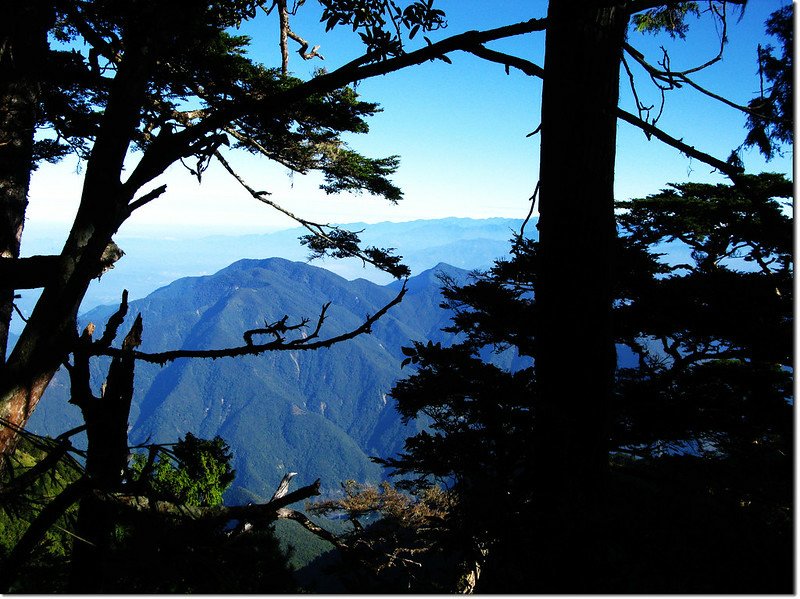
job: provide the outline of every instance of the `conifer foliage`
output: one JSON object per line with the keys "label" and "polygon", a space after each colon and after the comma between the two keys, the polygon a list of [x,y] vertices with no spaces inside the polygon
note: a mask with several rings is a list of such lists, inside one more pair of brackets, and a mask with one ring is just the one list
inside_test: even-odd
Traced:
{"label": "conifer foliage", "polygon": [[[620,234],[614,256],[617,267],[614,319],[615,340],[620,355],[634,356],[617,373],[610,419],[611,497],[622,489],[626,476],[645,476],[668,488],[661,476],[689,477],[683,501],[694,502],[692,484],[718,495],[716,510],[734,504],[748,505],[749,513],[725,517],[754,518],[763,529],[755,536],[783,566],[778,579],[786,581],[787,514],[791,501],[793,313],[791,183],[779,175],[744,176],[743,186],[678,184],[646,198],[618,203]],[[523,563],[540,559],[532,539],[536,473],[531,468],[537,447],[532,436],[537,417],[537,386],[531,360],[537,326],[535,295],[538,243],[517,236],[510,257],[461,287],[444,280],[444,306],[455,311],[450,331],[458,335],[452,346],[418,342],[404,352],[415,373],[398,383],[392,392],[405,419],[424,416],[431,427],[408,439],[402,455],[380,461],[408,479],[399,483],[411,489],[439,480],[455,496],[448,525],[476,547],[486,548],[484,591],[536,588],[536,578],[519,571]],[[701,576],[683,580],[689,589],[721,574],[723,556]],[[659,578],[659,569],[653,566],[634,575],[635,586]],[[631,551],[629,546],[595,546],[596,538],[578,536],[598,552]],[[594,576],[591,588],[602,589],[612,579],[606,571]],[[581,376],[582,358],[580,338],[575,339],[575,376]],[[756,573],[757,584],[770,586],[770,568]],[[763,567],[748,553],[749,573]],[[629,506],[628,518],[644,518],[639,508]],[[614,518],[615,507],[605,506],[606,518]],[[694,477],[703,469],[707,478],[699,483]],[[751,543],[752,532],[736,529]]]}

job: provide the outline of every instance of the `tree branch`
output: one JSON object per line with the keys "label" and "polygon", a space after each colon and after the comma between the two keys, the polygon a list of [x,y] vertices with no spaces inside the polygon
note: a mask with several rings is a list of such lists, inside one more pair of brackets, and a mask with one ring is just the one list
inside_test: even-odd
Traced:
{"label": "tree branch", "polygon": [[[33,257],[20,258],[0,257],[0,289],[32,289],[45,287],[60,273],[62,256],[58,255],[38,255]],[[100,270],[94,277],[98,277],[111,268],[125,254],[113,241],[108,244],[101,259]]]}
{"label": "tree branch", "polygon": [[119,328],[123,322],[128,310],[128,291],[123,289],[120,305],[117,311],[111,316],[107,322],[101,338],[94,343],[99,347],[109,347],[117,335]]}
{"label": "tree branch", "polygon": [[689,145],[680,140],[673,137],[660,129],[649,123],[620,108],[617,108],[617,117],[641,129],[646,133],[675,148],[687,156],[698,160],[705,163],[729,177],[735,183],[739,180],[744,171],[741,167],[736,166],[716,158]]}
{"label": "tree branch", "polygon": [[130,214],[137,209],[162,195],[166,191],[167,187],[166,185],[162,185],[147,193],[143,196],[131,202],[128,206],[128,213]]}
{"label": "tree branch", "polygon": [[[365,55],[329,73],[321,75],[284,91],[258,99],[264,117],[282,112],[295,103],[314,94],[327,93],[358,81],[383,75],[438,58],[451,52],[470,48],[495,40],[545,30],[546,19],[532,19],[524,22],[483,31],[470,31],[455,35],[415,51],[379,62],[362,64],[371,57]],[[199,122],[181,131],[157,137],[150,146],[123,186],[130,194],[164,172],[166,168],[187,154],[189,148],[199,140],[215,131],[223,129],[247,110],[239,103],[230,102]]]}
{"label": "tree branch", "polygon": [[61,259],[60,255],[38,255],[26,258],[0,257],[0,288],[9,289],[31,289],[43,287],[57,275]]}
{"label": "tree branch", "polygon": [[[646,133],[675,148],[686,155],[708,164],[726,175],[735,181],[743,173],[743,169],[718,159],[695,148],[669,135],[652,124],[637,117],[617,107],[617,116],[623,120],[641,129]],[[528,75],[543,78],[545,70],[534,63],[514,56],[491,50],[479,45],[465,50],[487,60],[505,65],[507,67],[515,67]]]}
{"label": "tree branch", "polygon": [[277,517],[281,519],[290,519],[296,521],[307,530],[318,537],[327,541],[342,551],[346,551],[351,548],[335,535],[314,523],[303,513],[287,508],[283,508],[277,511]]}
{"label": "tree branch", "polygon": [[[226,171],[255,199],[273,208],[292,219],[310,232],[313,236],[321,238],[344,251],[330,235],[326,233],[326,229],[330,231],[341,230],[334,226],[310,221],[296,215],[275,202],[267,198],[269,192],[256,190],[245,181],[233,168],[220,152],[216,151],[214,155]],[[368,263],[383,271],[392,273],[378,260],[376,260],[360,249],[356,251],[347,251],[348,256],[360,259],[364,263]],[[254,144],[258,145],[254,140]]]}
{"label": "tree branch", "polygon": [[[134,351],[132,355],[136,360],[163,365],[181,358],[215,358],[257,355],[269,351],[290,351],[313,350],[334,345],[341,342],[354,338],[358,335],[371,332],[372,325],[382,317],[389,309],[401,302],[407,290],[405,282],[397,296],[373,315],[368,315],[360,326],[340,335],[319,341],[312,341],[321,326],[321,318],[314,334],[308,336],[287,341],[282,339],[260,344],[254,344],[230,348],[203,350],[176,350],[154,353]],[[91,351],[92,355],[121,356],[125,351],[117,348],[101,348],[93,347]]]}
{"label": "tree branch", "polygon": [[[703,94],[743,113],[755,116],[762,116],[757,112],[750,108],[736,103],[699,85],[687,75],[688,71],[683,72],[663,70],[656,67],[647,62],[641,52],[637,50],[629,44],[625,43],[624,50],[650,75],[652,79],[666,83],[670,88],[675,87],[679,87],[683,84],[686,84]],[[708,63],[700,68],[703,68],[710,65]]]}
{"label": "tree branch", "polygon": [[135,512],[142,512],[167,517],[191,520],[200,520],[211,523],[225,523],[230,520],[243,520],[268,523],[278,518],[278,511],[293,503],[319,495],[321,482],[318,478],[314,483],[263,504],[257,504],[242,506],[216,506],[212,507],[180,505],[165,501],[152,500],[146,496],[104,492],[97,490],[93,491],[96,497],[103,501],[107,501]]}
{"label": "tree branch", "polygon": [[544,77],[544,69],[532,62],[515,56],[489,49],[482,45],[478,45],[464,50],[484,59],[501,64],[505,65],[507,74],[509,67],[514,67],[520,70],[527,75],[542,78]]}

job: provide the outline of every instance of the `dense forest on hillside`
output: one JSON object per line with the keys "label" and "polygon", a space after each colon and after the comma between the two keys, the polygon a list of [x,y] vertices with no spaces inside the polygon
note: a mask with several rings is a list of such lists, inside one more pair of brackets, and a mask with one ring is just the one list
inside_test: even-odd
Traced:
{"label": "dense forest on hillside", "polygon": [[[59,1],[14,3],[0,28],[0,593],[94,593],[484,592],[493,593],[788,593],[794,592],[793,183],[784,174],[748,171],[748,149],[770,160],[793,149],[793,5],[786,3],[771,14],[752,66],[756,94],[729,99],[701,85],[701,73],[723,59],[729,24],[747,8],[747,0],[549,0],[525,21],[448,35],[446,14],[434,0],[249,0],[180,2]],[[416,277],[392,248],[368,244],[361,232],[304,218],[249,181],[236,159],[248,154],[301,175],[317,172],[325,194],[366,193],[396,204],[404,195],[394,180],[399,156],[370,157],[350,147],[381,107],[357,94],[357,83],[436,60],[452,65],[460,51],[541,81],[538,177],[532,176],[530,212],[510,238],[508,255],[469,276],[449,265]],[[90,283],[125,257],[113,238],[130,217],[169,192],[159,177],[178,164],[200,183],[212,163],[231,175],[231,184],[304,228],[300,243],[313,258],[356,259],[384,271],[395,282],[380,286],[283,260],[242,260],[209,277],[180,280],[137,302],[122,289],[119,304],[78,317]],[[20,248],[36,166],[75,156],[81,165],[81,202],[62,250],[51,255],[23,256]],[[614,194],[620,121],[726,178],[725,182],[652,181],[650,195],[622,201]],[[677,90],[696,92],[736,112],[741,143],[719,158],[661,128],[663,106]],[[654,61],[634,47],[643,34],[682,40],[698,19],[719,32],[719,56],[690,69],[673,71],[667,49]],[[320,49],[295,30],[301,11],[316,11],[330,37],[353,34],[360,57],[301,78],[292,71],[291,60],[324,61]],[[265,65],[241,27],[259,18],[277,31],[280,64]],[[490,47],[492,42],[544,36],[542,64]],[[40,400],[72,411],[49,436],[29,430]],[[42,290],[18,337],[10,332],[20,290]],[[269,455],[259,460],[234,456],[225,428]],[[655,87],[661,110],[641,101],[636,73]],[[630,82],[633,109],[627,111],[619,87]]]}

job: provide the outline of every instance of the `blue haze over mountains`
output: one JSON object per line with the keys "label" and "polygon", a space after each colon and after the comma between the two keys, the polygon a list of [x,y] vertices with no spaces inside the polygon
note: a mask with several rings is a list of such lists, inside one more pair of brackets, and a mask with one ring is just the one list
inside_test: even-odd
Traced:
{"label": "blue haze over mountains", "polygon": [[[368,457],[394,455],[423,423],[402,424],[388,393],[397,379],[410,373],[401,370],[402,348],[414,340],[452,341],[440,328],[449,324],[449,313],[441,309],[439,271],[465,282],[471,269],[489,267],[495,259],[508,254],[510,238],[522,221],[505,219],[448,219],[349,227],[366,229],[362,237],[366,244],[397,248],[416,274],[408,282],[407,297],[374,325],[372,332],[328,349],[312,351],[274,352],[259,356],[213,360],[179,360],[164,367],[143,363],[137,364],[134,400],[129,421],[130,443],[171,443],[189,432],[209,438],[219,434],[232,446],[237,478],[227,500],[235,502],[268,499],[284,472],[297,471],[300,486],[321,477],[324,491],[336,491],[343,480],[378,481],[386,473]],[[353,261],[319,261],[312,264],[284,259],[303,259],[308,251],[296,241],[301,229],[265,235],[208,238],[191,242],[184,240],[119,240],[128,253],[116,269],[106,274],[89,299],[105,298],[104,304],[81,314],[81,327],[91,321],[101,328],[116,309],[121,288],[129,287],[132,297],[148,295],[132,302],[123,333],[141,311],[144,325],[142,350],[151,352],[182,348],[199,349],[241,346],[243,332],[288,315],[291,323],[307,317],[314,324],[323,304],[331,302],[322,336],[330,337],[352,329],[393,299],[400,284]],[[28,425],[33,431],[54,436],[81,423],[80,410],[68,403],[68,380],[63,370],[56,375]],[[214,269],[219,261],[250,255],[261,259],[241,259],[210,275],[179,278],[162,287],[163,278]],[[510,351],[491,360],[512,369],[523,364]],[[99,359],[92,364],[96,394],[108,365]],[[536,233],[535,223],[530,223],[525,233]],[[633,358],[620,354],[623,363]]]}
{"label": "blue haze over mountains", "polygon": [[[280,257],[295,261],[306,261],[310,251],[297,240],[309,232],[303,228],[294,228],[266,234],[220,235],[193,238],[139,237],[120,234],[114,238],[126,254],[114,268],[92,283],[81,308],[85,311],[98,305],[118,303],[122,288],[128,289],[131,298],[140,298],[180,277],[209,275],[242,258]],[[363,232],[360,237],[365,244],[385,248],[395,248],[415,275],[443,262],[468,270],[489,267],[493,260],[508,253],[509,242],[514,232],[519,230],[522,220],[499,218],[485,219],[447,218],[396,223],[388,222],[374,224],[356,223],[341,225],[346,229]],[[325,259],[312,262],[348,279],[363,278],[385,284],[392,280],[390,276],[355,259],[337,260]],[[62,240],[53,236],[39,236],[30,240],[23,238],[23,254],[27,255],[59,253]],[[24,291],[18,305],[25,314],[29,314],[38,298],[38,292]],[[526,226],[526,234],[536,234],[535,221]],[[20,322],[17,318],[13,330],[20,332]]]}
{"label": "blue haze over mountains", "polygon": [[[421,423],[402,424],[388,393],[397,379],[409,373],[400,369],[401,347],[415,340],[449,341],[440,329],[449,323],[449,314],[440,308],[439,271],[463,282],[471,269],[488,267],[494,259],[508,253],[508,240],[522,221],[503,219],[447,219],[366,226],[363,241],[382,247],[396,247],[417,274],[409,280],[407,297],[374,325],[372,332],[328,349],[303,352],[273,352],[260,356],[211,360],[179,360],[164,367],[142,363],[137,364],[135,396],[129,422],[131,443],[174,442],[188,431],[206,438],[219,434],[232,446],[237,477],[229,501],[268,499],[284,472],[297,471],[300,486],[321,477],[324,490],[335,491],[344,479],[379,481],[385,472],[368,457],[392,455],[401,449],[405,438],[417,431]],[[289,315],[290,322],[308,318],[314,323],[324,302],[331,302],[322,336],[333,336],[359,326],[366,314],[373,314],[394,297],[399,287],[355,264],[328,260],[317,264],[335,268],[350,278],[372,276],[378,283],[362,278],[351,280],[318,266],[276,258],[240,260],[212,275],[179,279],[132,303],[123,332],[141,311],[144,324],[142,351],[241,346],[242,332]],[[307,255],[296,239],[301,230],[293,230],[269,235],[219,239],[215,254],[178,240],[167,251],[161,241],[145,249],[119,243],[129,252],[118,268],[102,277],[109,287],[113,275],[121,279],[113,292],[132,281],[143,288],[174,268],[203,268],[224,256],[257,252]],[[68,381],[63,371],[56,375],[29,424],[35,432],[56,435],[81,422],[79,410],[68,403]],[[113,304],[96,307],[81,316],[81,324],[91,321],[101,327],[116,308]],[[93,366],[93,377],[99,387],[108,364],[99,360]],[[145,265],[156,266],[160,254],[159,269],[148,280]],[[463,267],[432,263],[442,257]],[[510,366],[513,355],[498,357]],[[124,262],[132,262],[124,279]]]}

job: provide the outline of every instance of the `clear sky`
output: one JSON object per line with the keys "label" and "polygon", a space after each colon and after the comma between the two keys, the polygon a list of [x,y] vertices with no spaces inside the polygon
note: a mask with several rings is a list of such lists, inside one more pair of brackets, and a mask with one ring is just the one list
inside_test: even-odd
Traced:
{"label": "clear sky", "polygon": [[[465,53],[455,53],[451,65],[438,61],[359,83],[358,90],[365,100],[380,102],[384,111],[370,120],[371,133],[347,138],[354,148],[370,156],[401,155],[401,166],[394,179],[404,191],[405,199],[397,206],[367,195],[326,196],[319,188],[320,176],[289,175],[286,169],[249,156],[229,156],[254,187],[271,191],[273,199],[303,217],[323,222],[361,222],[398,221],[456,216],[477,218],[526,216],[538,173],[538,137],[525,137],[539,125],[541,82],[513,70],[507,76],[502,66],[486,62]],[[263,232],[293,226],[292,222],[252,199],[219,167],[211,168],[201,185],[179,165],[166,174],[167,194],[138,211],[119,234],[162,235],[170,226],[177,235],[228,234]],[[656,192],[670,182],[695,181],[726,182],[705,165],[689,159],[625,123],[619,124],[616,184],[617,198],[626,199]],[[730,19],[725,59],[697,77],[698,82],[744,105],[759,92],[755,46],[765,42],[763,23],[770,13],[790,0],[751,0],[741,20],[736,13]],[[690,89],[670,92],[660,126],[670,134],[722,159],[744,139],[744,115]],[[66,158],[59,166],[42,165],[32,180],[26,235],[52,235],[52,225],[66,231],[79,199],[81,178],[75,158]],[[429,35],[434,40],[470,29],[486,29],[546,15],[546,0],[436,0],[447,13],[449,28]],[[312,0],[303,5],[292,23],[294,31],[320,47],[325,60],[305,63],[293,51],[291,69],[300,76],[308,76],[315,67],[332,70],[361,53],[360,39],[346,28],[326,34],[318,21],[321,7]],[[709,17],[693,21],[686,41],[631,32],[628,40],[654,63],[661,55],[660,45],[669,48],[673,70],[701,64],[716,54],[720,36]],[[269,66],[278,65],[277,21],[273,15],[248,24],[244,32],[252,36],[254,56]],[[544,32],[494,43],[491,47],[543,63]],[[744,155],[746,170],[792,173],[791,151],[767,164],[752,150]],[[659,100],[649,80],[639,72],[637,89],[645,102]],[[623,74],[621,89],[623,107],[635,113],[627,79]]]}

